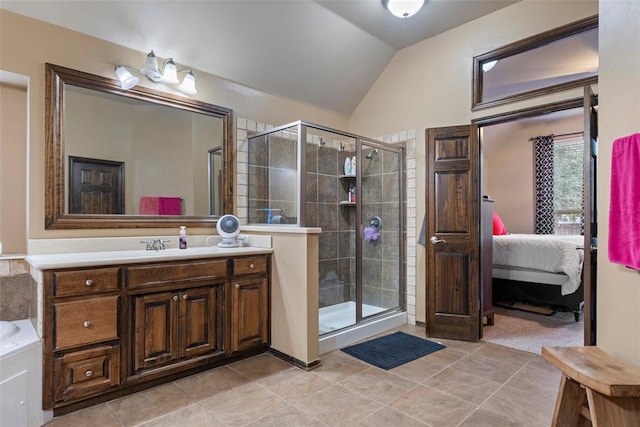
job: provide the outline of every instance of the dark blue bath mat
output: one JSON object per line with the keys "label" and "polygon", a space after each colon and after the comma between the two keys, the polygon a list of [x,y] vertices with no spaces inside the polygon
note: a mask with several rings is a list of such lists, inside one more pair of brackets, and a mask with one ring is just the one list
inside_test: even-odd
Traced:
{"label": "dark blue bath mat", "polygon": [[397,332],[392,334],[377,338],[355,345],[343,348],[343,351],[355,357],[380,368],[388,370],[447,347],[441,344],[401,332]]}

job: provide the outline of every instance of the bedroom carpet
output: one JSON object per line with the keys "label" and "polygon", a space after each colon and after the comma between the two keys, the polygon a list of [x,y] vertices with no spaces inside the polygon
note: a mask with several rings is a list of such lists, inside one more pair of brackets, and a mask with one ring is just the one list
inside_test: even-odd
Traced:
{"label": "bedroom carpet", "polygon": [[423,339],[400,331],[395,333],[377,338],[344,348],[343,347],[342,351],[368,363],[383,369],[388,370],[409,362],[431,353],[446,348],[442,344]]}
{"label": "bedroom carpet", "polygon": [[573,313],[557,312],[551,316],[547,316],[516,310],[508,310],[494,305],[495,321],[493,326],[484,326],[483,331],[483,341],[489,342],[533,353],[540,354],[542,346],[583,346],[583,327],[582,316],[580,322],[575,322]]}

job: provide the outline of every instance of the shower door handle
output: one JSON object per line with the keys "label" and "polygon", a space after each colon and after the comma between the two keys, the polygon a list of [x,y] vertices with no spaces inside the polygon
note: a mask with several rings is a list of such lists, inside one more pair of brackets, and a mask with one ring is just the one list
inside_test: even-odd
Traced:
{"label": "shower door handle", "polygon": [[446,241],[444,239],[440,239],[435,236],[432,236],[430,239],[431,244],[436,245],[440,243],[446,243]]}

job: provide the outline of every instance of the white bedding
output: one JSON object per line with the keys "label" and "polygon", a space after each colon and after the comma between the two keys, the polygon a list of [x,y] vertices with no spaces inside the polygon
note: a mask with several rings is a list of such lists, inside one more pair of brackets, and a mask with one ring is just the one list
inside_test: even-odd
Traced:
{"label": "white bedding", "polygon": [[568,278],[562,285],[561,291],[562,295],[567,295],[576,291],[580,287],[583,258],[583,236],[559,235],[510,234],[501,236],[493,236],[493,267],[506,268],[512,267],[532,269],[565,274]]}

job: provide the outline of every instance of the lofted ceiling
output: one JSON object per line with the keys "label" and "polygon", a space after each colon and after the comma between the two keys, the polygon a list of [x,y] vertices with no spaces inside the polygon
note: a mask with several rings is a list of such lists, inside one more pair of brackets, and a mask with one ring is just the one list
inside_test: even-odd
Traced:
{"label": "lofted ceiling", "polygon": [[[414,16],[406,19],[396,18],[385,10],[380,0],[187,0],[141,1],[83,0],[1,0],[1,8],[83,33],[146,53],[152,49],[161,58],[172,57],[179,63],[261,90],[349,116],[398,50],[512,4],[520,0],[427,0],[423,8]],[[145,59],[141,54],[140,67]]]}

